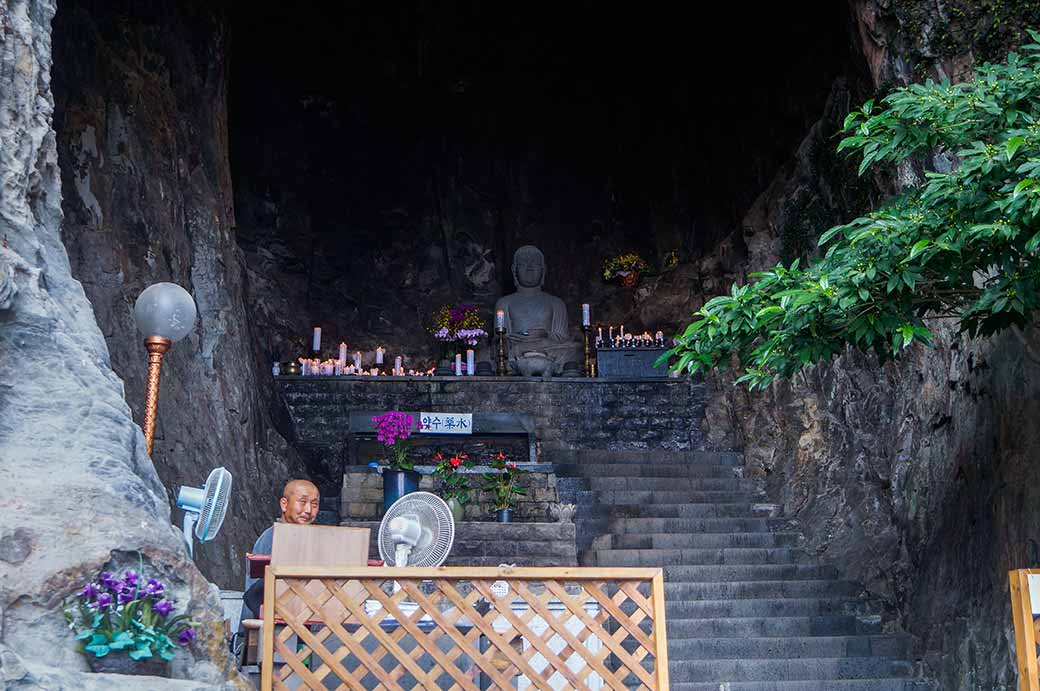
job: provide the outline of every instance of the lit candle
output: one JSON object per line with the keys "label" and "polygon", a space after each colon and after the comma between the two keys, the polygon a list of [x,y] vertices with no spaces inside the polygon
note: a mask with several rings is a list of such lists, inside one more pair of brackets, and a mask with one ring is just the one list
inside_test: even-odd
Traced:
{"label": "lit candle", "polygon": [[602,327],[597,327],[597,337],[599,341],[602,341],[603,336],[602,331]]}
{"label": "lit candle", "polygon": [[625,329],[623,323],[620,327],[620,338],[625,338]]}
{"label": "lit candle", "polygon": [[385,348],[384,350],[381,346],[376,349],[375,361],[377,365],[383,364],[384,358]]}
{"label": "lit candle", "polygon": [[614,339],[614,326],[610,325],[608,329],[609,339],[610,342],[612,343]]}
{"label": "lit candle", "polygon": [[321,350],[321,334],[322,332],[321,327],[314,327],[313,331],[312,346],[312,350],[316,352]]}
{"label": "lit candle", "polygon": [[587,303],[582,303],[582,326],[590,326],[591,322],[590,317],[590,305]]}
{"label": "lit candle", "polygon": [[354,357],[354,365],[355,369],[360,370],[361,368],[361,355],[360,351],[356,351]]}
{"label": "lit candle", "polygon": [[339,344],[339,362],[341,366],[346,367],[347,345],[344,341]]}
{"label": "lit candle", "polygon": [[475,353],[473,349],[466,349],[466,374],[470,376],[475,374]]}
{"label": "lit candle", "polygon": [[394,368],[396,376],[403,376],[404,372],[403,371],[403,360],[401,356],[397,356],[395,359],[395,368]]}
{"label": "lit candle", "polygon": [[455,358],[455,376],[462,376],[462,356],[460,353],[456,353]]}
{"label": "lit candle", "polygon": [[379,372],[378,368],[373,367],[371,370],[371,375],[374,376],[378,376]]}
{"label": "lit candle", "polygon": [[495,323],[496,329],[505,329],[505,311],[500,309],[496,311],[496,319]]}

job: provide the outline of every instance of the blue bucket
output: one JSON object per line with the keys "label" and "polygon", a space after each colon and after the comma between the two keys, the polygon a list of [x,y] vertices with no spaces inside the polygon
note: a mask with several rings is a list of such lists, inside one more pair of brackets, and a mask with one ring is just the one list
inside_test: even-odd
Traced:
{"label": "blue bucket", "polygon": [[384,512],[396,501],[406,494],[418,491],[420,478],[420,474],[413,470],[396,471],[391,469],[382,471],[383,483]]}

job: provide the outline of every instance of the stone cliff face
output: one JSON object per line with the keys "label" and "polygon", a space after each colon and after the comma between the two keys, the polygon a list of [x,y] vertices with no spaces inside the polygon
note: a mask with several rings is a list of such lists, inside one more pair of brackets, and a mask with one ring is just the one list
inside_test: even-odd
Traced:
{"label": "stone cliff face", "polygon": [[269,374],[252,359],[252,343],[257,336],[244,284],[246,276],[236,240],[228,155],[226,98],[229,40],[225,6],[205,3],[120,3],[71,0],[62,3],[54,23],[56,126],[65,218],[62,235],[75,277],[80,280],[101,325],[114,370],[125,382],[127,399],[138,422],[142,421],[147,361],[131,312],[138,293],[153,282],[170,281],[183,285],[196,299],[200,317],[193,334],[173,347],[164,360],[153,461],[171,497],[180,485],[200,486],[212,468],[223,464],[235,477],[229,516],[215,542],[197,547],[196,558],[204,573],[224,587],[241,587],[243,554],[276,513],[275,499],[287,479],[304,471],[272,426],[268,410]]}
{"label": "stone cliff face", "polygon": [[[1036,565],[1040,529],[1034,460],[1040,449],[1040,436],[1030,423],[1040,402],[1038,334],[1007,333],[987,341],[967,340],[947,325],[935,324],[939,337],[933,348],[915,348],[903,361],[881,367],[873,357],[852,352],[756,395],[733,387],[731,375],[715,375],[705,426],[709,440],[717,446],[744,448],[751,470],[766,478],[772,493],[808,535],[806,547],[841,565],[887,603],[892,623],[918,636],[917,651],[944,690],[1015,689],[1013,634],[1007,591],[1007,570]],[[930,3],[887,3],[853,0],[856,31],[873,87],[880,90],[924,76],[968,78],[975,59],[999,59],[1037,19],[1036,7],[951,3],[940,13]],[[810,242],[832,223],[859,213],[894,183],[882,176],[834,195],[840,175],[815,173],[831,168],[833,139],[824,148],[814,142],[837,129],[845,104],[820,120],[787,168],[797,174],[778,177],[744,220],[743,235],[749,259],[730,272],[736,276],[773,264],[791,248],[811,254]],[[805,228],[789,210],[815,207]]]}
{"label": "stone cliff face", "polygon": [[166,493],[144,448],[144,440],[124,400],[122,383],[112,370],[108,349],[81,284],[75,280],[59,232],[62,215],[58,158],[52,122],[50,23],[56,6],[46,0],[0,3],[0,240],[0,504],[0,676],[6,689],[126,689],[117,676],[84,674],[86,662],[77,652],[60,610],[62,601],[103,570],[136,567],[140,558],[147,573],[165,579],[176,599],[200,624],[200,640],[177,656],[173,674],[196,682],[155,681],[149,688],[168,689],[224,688],[226,679],[240,680],[226,653],[217,592],[188,558],[179,533],[171,525]]}

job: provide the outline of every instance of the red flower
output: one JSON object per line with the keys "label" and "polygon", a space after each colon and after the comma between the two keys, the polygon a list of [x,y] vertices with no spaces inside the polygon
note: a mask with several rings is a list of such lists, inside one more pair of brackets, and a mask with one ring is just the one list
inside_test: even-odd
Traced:
{"label": "red flower", "polygon": [[460,466],[462,462],[462,459],[458,457],[454,457],[450,459],[450,463],[453,468],[456,468]]}
{"label": "red flower", "polygon": [[468,455],[469,454],[462,453],[464,454],[459,454],[458,458],[465,460],[469,458]]}
{"label": "red flower", "polygon": [[444,457],[443,453],[438,452],[434,455],[433,459],[436,461],[442,461]]}
{"label": "red flower", "polygon": [[502,453],[500,452],[495,455],[495,459],[498,460],[505,460],[506,456]]}
{"label": "red flower", "polygon": [[507,466],[510,470],[518,468],[517,467],[516,463],[508,463]]}

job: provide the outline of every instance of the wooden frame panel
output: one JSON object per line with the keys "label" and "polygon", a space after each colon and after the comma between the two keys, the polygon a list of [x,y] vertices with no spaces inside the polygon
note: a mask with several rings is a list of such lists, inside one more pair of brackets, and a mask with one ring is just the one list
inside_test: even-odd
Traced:
{"label": "wooden frame panel", "polygon": [[[650,568],[398,568],[274,566],[266,569],[261,690],[285,689],[290,676],[304,688],[323,691],[331,680],[339,679],[332,687],[354,691],[474,691],[481,687],[474,675],[482,673],[488,691],[512,691],[520,674],[536,691],[669,691],[663,571]],[[303,649],[295,652],[287,642],[295,635]],[[276,651],[284,661],[276,674],[274,657]],[[332,650],[327,646],[338,641],[340,649]]]}

